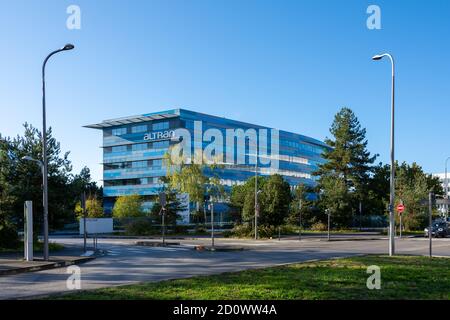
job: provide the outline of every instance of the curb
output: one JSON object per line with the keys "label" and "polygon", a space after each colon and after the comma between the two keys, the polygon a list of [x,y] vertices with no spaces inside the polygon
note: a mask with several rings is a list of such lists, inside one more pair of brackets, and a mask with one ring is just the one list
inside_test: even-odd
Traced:
{"label": "curb", "polygon": [[227,252],[242,251],[247,250],[243,247],[234,247],[220,246],[216,246],[213,248],[210,246],[208,246],[198,245],[194,247],[194,251],[195,250],[199,252],[209,251],[210,252]]}
{"label": "curb", "polygon": [[178,242],[167,242],[167,241],[164,243],[156,241],[137,241],[136,240],[135,245],[140,246],[146,246],[157,247],[176,246],[180,245],[180,243]]}
{"label": "curb", "polygon": [[11,269],[4,270],[0,270],[0,276],[13,275],[23,273],[34,272],[52,269],[70,266],[71,265],[75,265],[87,262],[95,259],[95,256],[90,256],[86,257],[81,257],[71,260],[63,260],[50,262],[42,265],[36,266],[29,266]]}

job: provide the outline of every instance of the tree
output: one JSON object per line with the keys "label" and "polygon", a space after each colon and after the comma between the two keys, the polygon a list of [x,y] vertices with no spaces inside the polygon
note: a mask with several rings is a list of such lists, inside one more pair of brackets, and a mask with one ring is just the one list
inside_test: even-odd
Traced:
{"label": "tree", "polygon": [[[88,218],[99,218],[103,217],[103,209],[100,200],[99,200],[94,196],[95,197],[90,196],[86,201],[86,213]],[[83,212],[81,204],[81,202],[77,202],[75,209],[75,212],[78,218],[83,218]]]}
{"label": "tree", "polygon": [[[255,216],[255,177],[251,177],[245,182],[243,190],[244,196],[242,211],[242,220],[245,222],[249,222],[253,223]],[[266,182],[267,182],[267,178],[263,176],[258,176],[257,181],[258,189],[262,191]],[[261,196],[261,192],[258,196],[258,201],[260,205],[260,214],[262,214]]]}
{"label": "tree", "polygon": [[88,198],[95,198],[99,200],[101,205],[103,197],[103,191],[101,187],[98,187],[96,182],[92,180],[91,174],[89,168],[85,166],[81,169],[80,173],[74,176],[71,183],[74,195],[79,196],[84,192],[85,192]]}
{"label": "tree", "polygon": [[2,141],[0,135],[0,248],[17,248],[19,241],[17,231],[17,227],[13,222],[13,212],[14,204],[17,200],[12,193],[13,186],[9,183],[9,175],[12,168],[9,155],[9,145],[7,141]]}
{"label": "tree", "polygon": [[327,138],[325,141],[331,148],[325,150],[323,156],[326,162],[320,165],[318,169],[314,174],[320,176],[318,185],[321,195],[322,207],[332,209],[336,221],[343,225],[351,223],[352,213],[358,203],[366,198],[371,171],[371,167],[377,156],[371,156],[367,149],[366,130],[362,128],[356,116],[350,108],[342,108],[335,116],[330,132],[333,135],[334,139]]}
{"label": "tree", "polygon": [[[401,200],[405,207],[405,211],[403,213],[403,222],[406,229],[418,229],[424,227],[427,223],[427,218],[428,216],[427,209],[420,201],[428,199],[428,193],[431,191],[438,195],[442,195],[443,191],[439,179],[425,173],[419,165],[415,163],[408,165],[405,161],[401,165],[396,164],[396,177],[395,181],[396,201],[395,205],[399,204]],[[396,219],[398,220],[398,215],[396,215]]]}
{"label": "tree", "polygon": [[[37,232],[41,229],[43,205],[42,204],[42,173],[40,167],[34,162],[22,160],[24,156],[29,156],[35,159],[42,159],[42,151],[41,132],[29,124],[25,123],[23,136],[17,136],[14,138],[4,138],[8,147],[8,182],[11,186],[9,194],[15,198],[12,209],[15,223],[22,224],[23,219],[22,214],[24,201],[29,200],[33,201],[33,206],[35,214],[34,224]],[[72,168],[71,163],[68,158],[69,152],[62,154],[60,143],[52,136],[52,130],[50,127],[47,132],[48,152],[48,179],[49,201],[49,225],[51,229],[60,228],[64,223],[73,221],[74,217],[73,210],[75,206],[75,200],[71,186],[72,178],[71,172]]]}
{"label": "tree", "polygon": [[301,185],[296,186],[292,195],[292,199],[289,210],[289,214],[287,222],[294,225],[298,225],[300,220],[300,211],[302,216],[302,226],[313,224],[321,217],[318,214],[313,202],[309,197],[308,194],[315,192],[313,189],[303,184],[299,184]]}
{"label": "tree", "polygon": [[189,195],[189,200],[197,204],[197,211],[199,211],[201,202],[203,203],[206,192],[206,185],[208,180],[203,171],[203,166],[199,164],[190,163],[190,159],[183,159],[179,165],[175,164],[171,161],[170,152],[165,155],[165,164],[167,168],[167,174],[166,174],[168,186],[171,189],[176,190],[181,193],[185,193]]}
{"label": "tree", "polygon": [[144,216],[144,212],[142,208],[142,197],[136,194],[135,195],[119,196],[116,200],[113,210],[113,217],[117,218],[121,218],[140,217]]}
{"label": "tree", "polygon": [[[166,203],[165,222],[169,225],[175,225],[180,216],[178,212],[185,210],[185,206],[180,202],[175,191],[170,189],[166,186],[160,191],[166,193]],[[157,221],[161,220],[160,214],[161,212],[161,206],[159,200],[159,195],[157,200],[154,204],[151,209],[151,217]],[[166,181],[166,177],[164,177],[162,181]]]}
{"label": "tree", "polygon": [[290,186],[288,182],[284,180],[282,176],[278,174],[274,174],[269,177],[264,185],[263,185],[260,199],[261,209],[261,214],[258,222],[262,225],[273,226],[277,227],[283,224],[289,212],[289,208],[291,201],[291,195]]}

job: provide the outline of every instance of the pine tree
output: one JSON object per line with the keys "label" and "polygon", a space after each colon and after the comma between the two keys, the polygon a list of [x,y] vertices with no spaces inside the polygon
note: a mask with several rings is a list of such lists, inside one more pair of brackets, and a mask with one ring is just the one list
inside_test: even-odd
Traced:
{"label": "pine tree", "polygon": [[322,207],[331,209],[337,224],[344,226],[351,222],[352,212],[356,209],[358,201],[363,201],[366,194],[372,166],[377,156],[371,156],[367,148],[366,129],[362,127],[358,119],[351,109],[347,108],[342,108],[335,116],[334,121],[330,129],[333,139],[326,138],[325,142],[332,148],[326,150],[323,155],[326,162],[320,166],[315,174],[320,176],[318,186],[321,191],[323,200]]}

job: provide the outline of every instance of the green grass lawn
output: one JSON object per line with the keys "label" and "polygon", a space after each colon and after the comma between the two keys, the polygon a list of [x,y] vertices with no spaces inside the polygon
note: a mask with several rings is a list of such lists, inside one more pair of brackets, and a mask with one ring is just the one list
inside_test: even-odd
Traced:
{"label": "green grass lawn", "polygon": [[[275,267],[216,275],[195,277],[190,278],[108,288],[91,291],[82,291],[77,293],[51,297],[51,299],[203,299],[446,299],[450,299],[450,259],[406,256],[369,256],[311,262]],[[381,290],[367,290],[366,282],[369,275],[366,271],[369,265],[378,265],[381,269]]]}

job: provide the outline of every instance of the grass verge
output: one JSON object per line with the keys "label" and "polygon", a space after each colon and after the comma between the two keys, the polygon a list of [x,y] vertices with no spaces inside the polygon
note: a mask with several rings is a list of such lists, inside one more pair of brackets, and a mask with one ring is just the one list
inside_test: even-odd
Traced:
{"label": "grass verge", "polygon": [[[191,278],[138,284],[87,291],[50,297],[52,299],[208,299],[391,299],[450,299],[450,259],[444,258],[433,258],[414,256],[397,256],[393,257],[369,255],[369,256],[346,258],[294,264],[283,266]],[[372,265],[380,266],[381,273],[381,290],[369,290],[366,285],[368,276],[367,267]]]}

